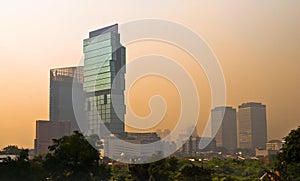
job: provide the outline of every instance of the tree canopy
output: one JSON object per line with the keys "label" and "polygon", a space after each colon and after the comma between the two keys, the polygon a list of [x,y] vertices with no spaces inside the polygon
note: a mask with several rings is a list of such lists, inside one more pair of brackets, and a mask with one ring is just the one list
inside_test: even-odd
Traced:
{"label": "tree canopy", "polygon": [[49,152],[45,158],[45,163],[44,165],[49,174],[48,173],[48,177],[54,180],[90,180],[91,178],[101,176],[99,173],[98,160],[99,162],[99,154],[97,150],[91,146],[84,136],[76,130],[71,136],[65,136],[59,139],[53,139],[53,145],[49,147],[50,154]]}
{"label": "tree canopy", "polygon": [[288,180],[299,181],[300,179],[300,125],[297,129],[293,130],[289,133],[289,135],[284,138],[285,143],[283,145],[281,151],[277,156],[276,169],[280,172],[280,176],[282,180]]}
{"label": "tree canopy", "polygon": [[0,154],[3,155],[18,155],[20,153],[21,149],[17,148],[19,147],[15,145],[10,145],[2,149],[2,151],[0,151]]}

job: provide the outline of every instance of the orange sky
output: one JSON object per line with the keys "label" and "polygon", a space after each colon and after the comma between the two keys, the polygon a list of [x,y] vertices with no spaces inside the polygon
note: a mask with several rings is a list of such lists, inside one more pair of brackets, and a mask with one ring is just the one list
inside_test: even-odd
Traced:
{"label": "orange sky", "polygon": [[[287,0],[287,1],[274,0],[258,1],[228,1],[224,2],[191,0],[189,1],[169,0],[160,1],[156,0],[150,1],[137,0],[125,1],[100,1],[96,0],[82,1],[26,1],[19,1],[14,0],[1,3],[0,12],[0,60],[0,80],[1,86],[0,103],[0,148],[10,144],[15,144],[25,147],[33,147],[33,140],[35,136],[35,119],[48,119],[49,89],[49,68],[77,65],[82,57],[82,40],[88,37],[88,32],[115,23],[121,24],[134,20],[148,18],[162,19],[177,22],[187,27],[198,34],[206,40],[214,51],[220,62],[225,76],[227,88],[227,104],[236,107],[241,103],[247,101],[259,101],[267,104],[267,108],[269,139],[280,138],[288,134],[289,130],[297,127],[300,123],[300,50],[300,1]],[[207,83],[204,75],[200,71],[193,74],[200,77],[199,85]],[[127,49],[129,58],[134,56],[135,46]],[[203,86],[203,101],[209,102],[206,98],[207,89]],[[142,115],[147,113],[147,108],[140,110]],[[203,109],[203,118],[210,109]],[[188,68],[189,64],[181,59],[182,63]],[[132,91],[140,91],[138,84]],[[153,48],[152,51],[160,51]],[[172,52],[166,53],[171,56]]]}

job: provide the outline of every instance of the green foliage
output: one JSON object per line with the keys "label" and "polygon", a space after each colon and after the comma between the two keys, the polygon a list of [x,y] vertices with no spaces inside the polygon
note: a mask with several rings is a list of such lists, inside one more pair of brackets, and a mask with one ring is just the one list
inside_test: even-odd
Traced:
{"label": "green foliage", "polygon": [[116,165],[112,165],[112,170],[111,168],[112,174],[111,173],[112,177],[112,180],[124,181],[131,180],[130,178],[131,178],[130,172],[128,167],[127,165],[115,164]]}
{"label": "green foliage", "polygon": [[[229,176],[233,176],[236,178],[234,179],[241,178],[248,179],[252,180],[256,178],[259,178],[265,171],[269,169],[268,165],[267,165],[261,161],[257,160],[241,160],[231,159],[223,160],[215,158],[211,160],[206,164],[211,168],[215,170],[215,176],[224,175]],[[232,179],[234,178],[229,178]]]}
{"label": "green foliage", "polygon": [[203,165],[196,162],[192,162],[188,160],[179,159],[172,157],[173,158],[168,158],[157,161],[152,163],[144,164],[128,165],[129,169],[130,178],[131,180],[154,181],[171,181],[175,180],[179,181],[184,180],[182,181],[189,180],[194,181],[211,180],[213,171],[210,169],[204,167]]}
{"label": "green foliage", "polygon": [[0,164],[0,180],[4,180],[17,181],[21,180],[28,181],[34,181],[43,180],[42,177],[43,177],[43,173],[40,169],[41,167],[36,165],[33,161],[29,161],[28,156],[28,150],[26,149],[21,149],[18,156],[16,160],[14,160],[9,157],[3,160],[3,163]]}
{"label": "green foliage", "polygon": [[299,129],[293,130],[289,133],[289,135],[284,138],[285,142],[281,150],[283,150],[279,153],[277,157],[276,168],[280,173],[281,179],[284,180],[288,180],[299,181],[300,179],[300,127],[297,128]]}
{"label": "green foliage", "polygon": [[150,164],[131,164],[133,165],[129,165],[129,169],[132,180],[145,180],[145,181],[149,180],[150,176],[149,175],[148,170],[150,166]]}
{"label": "green foliage", "polygon": [[149,176],[149,180],[174,180],[174,178],[178,169],[178,160],[175,158],[171,158],[169,159],[164,159],[151,163],[148,169]]}
{"label": "green foliage", "polygon": [[112,175],[111,167],[107,165],[102,164],[96,169],[96,173],[92,179],[93,180],[105,181],[110,179]]}
{"label": "green foliage", "polygon": [[55,140],[53,145],[48,148],[50,152],[45,156],[38,156],[30,160],[28,158],[28,150],[21,149],[16,160],[13,160],[9,158],[5,159],[0,165],[0,180],[22,180],[27,181],[53,180],[57,181],[62,180],[84,180],[101,181],[109,180],[111,176],[111,168],[107,165],[99,165],[99,156],[98,151],[91,146],[82,134],[78,132],[74,132],[74,134],[70,136],[66,136],[59,139]]}
{"label": "green foliage", "polygon": [[250,177],[245,178],[236,176],[228,175],[219,175],[215,177],[211,180],[214,181],[254,181],[259,179],[257,178],[248,178]]}
{"label": "green foliage", "polygon": [[175,178],[180,181],[190,180],[197,181],[208,181],[212,180],[212,175],[213,171],[209,169],[205,169],[203,166],[193,165],[184,165],[179,171],[179,173]]}
{"label": "green foliage", "polygon": [[70,136],[65,136],[59,139],[53,139],[54,144],[51,146],[49,148],[50,153],[47,154],[45,160],[45,168],[49,173],[49,178],[56,180],[74,180],[78,179],[83,180],[90,180],[94,176],[98,176],[98,167],[99,155],[98,151],[93,148],[81,133],[76,131]]}
{"label": "green foliage", "polygon": [[21,149],[17,148],[19,147],[15,145],[10,145],[4,148],[2,149],[4,150],[0,151],[1,156],[2,155],[18,155],[20,153]]}

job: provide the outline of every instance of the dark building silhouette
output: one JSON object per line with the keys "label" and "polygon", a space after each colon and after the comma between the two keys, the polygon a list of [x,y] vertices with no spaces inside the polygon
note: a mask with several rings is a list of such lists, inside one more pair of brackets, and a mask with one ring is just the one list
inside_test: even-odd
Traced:
{"label": "dark building silhouette", "polygon": [[137,143],[146,144],[158,141],[160,140],[160,138],[157,134],[156,132],[141,133],[131,132],[126,132],[125,136],[127,137],[123,140],[125,140],[129,142]]}
{"label": "dark building silhouette", "polygon": [[211,113],[212,133],[216,133],[215,139],[216,143],[216,147],[223,148],[224,148],[228,151],[232,152],[233,151],[237,148],[237,126],[236,113],[236,109],[235,109],[231,107],[217,107],[213,109],[212,109]]}
{"label": "dark building silhouette", "polygon": [[[159,139],[164,139],[166,137],[170,135],[171,131],[169,129],[165,129],[162,131],[161,129],[157,129],[156,131],[157,135],[161,138]],[[170,142],[171,142],[171,138],[170,137],[165,141]]]}
{"label": "dark building silhouette", "polygon": [[[83,85],[83,67],[65,67],[63,68],[59,68],[51,69],[50,72],[50,121],[70,121],[71,127],[71,131],[80,130],[78,126],[74,110],[77,109],[78,114],[77,119],[83,115],[84,108]],[[84,120],[79,120],[82,121]]]}
{"label": "dark building silhouette", "polygon": [[[208,137],[190,136],[189,138],[182,146],[179,150],[180,154],[179,156],[187,157],[192,156],[198,156],[202,153],[201,152],[215,151],[216,147],[216,142],[214,138]],[[206,146],[203,148],[201,148],[200,143],[201,140],[203,142],[201,143],[206,143]]]}
{"label": "dark building silhouette", "polygon": [[48,147],[53,144],[53,143],[52,139],[56,139],[61,138],[61,137],[70,135],[71,131],[70,126],[71,126],[70,121],[51,121],[37,120],[36,123],[36,138],[34,141],[34,146],[35,154],[39,155],[40,154],[46,154],[48,151]]}
{"label": "dark building silhouette", "polygon": [[[102,137],[107,137],[110,133],[117,134],[124,133],[124,123],[125,107],[124,100],[125,78],[124,80],[125,73],[125,69],[121,69],[125,64],[125,47],[122,46],[120,42],[120,35],[118,32],[118,25],[115,24],[89,33],[89,38],[85,39],[83,43],[84,61],[84,90],[87,94],[86,103],[86,109],[88,116],[89,130],[88,134],[96,134]],[[115,97],[117,102],[113,108],[112,101],[112,92]],[[115,83],[115,88],[113,84],[114,79],[119,72],[120,78]],[[116,109],[120,113],[118,117],[115,111]]]}
{"label": "dark building silhouette", "polygon": [[248,103],[240,104],[238,112],[239,142],[239,148],[249,149],[254,150],[257,148],[261,148],[264,149],[267,142],[267,129],[266,110],[266,106],[261,103],[250,102]]}

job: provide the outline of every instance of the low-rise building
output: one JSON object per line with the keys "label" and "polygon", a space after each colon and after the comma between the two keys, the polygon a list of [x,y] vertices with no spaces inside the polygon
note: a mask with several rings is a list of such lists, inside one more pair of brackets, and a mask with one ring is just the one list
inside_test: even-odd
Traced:
{"label": "low-rise building", "polygon": [[36,123],[36,138],[34,141],[34,147],[35,153],[36,155],[48,153],[48,147],[53,144],[53,139],[57,139],[62,137],[65,136],[70,135],[70,121],[53,121],[37,120]]}
{"label": "low-rise building", "polygon": [[121,139],[116,137],[115,135],[112,135],[104,140],[104,156],[106,156],[115,160],[131,163],[136,162],[141,162],[145,161],[151,157],[151,155],[155,155],[157,153],[162,152],[162,144],[150,144],[160,140],[156,133],[126,133],[126,136]]}

